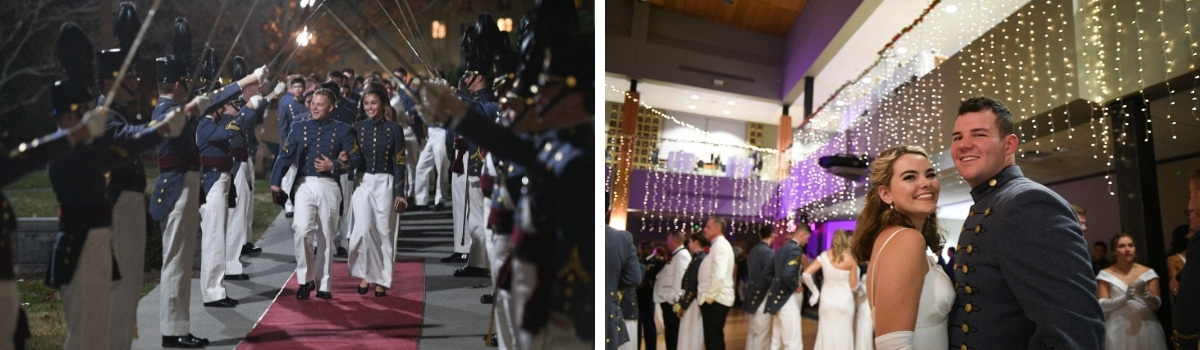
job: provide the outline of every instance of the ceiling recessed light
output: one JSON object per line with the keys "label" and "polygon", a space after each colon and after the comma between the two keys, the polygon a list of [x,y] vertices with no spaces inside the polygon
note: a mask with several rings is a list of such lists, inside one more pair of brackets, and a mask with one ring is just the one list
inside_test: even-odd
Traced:
{"label": "ceiling recessed light", "polygon": [[689,105],[688,108],[692,110],[695,110],[697,107],[694,105]]}
{"label": "ceiling recessed light", "polygon": [[699,98],[699,96],[694,94],[692,96],[691,94],[691,99],[696,100],[700,99]]}
{"label": "ceiling recessed light", "polygon": [[735,105],[735,101],[730,100],[729,102],[728,100],[728,104],[731,105]]}
{"label": "ceiling recessed light", "polygon": [[955,13],[958,9],[959,8],[955,5],[951,4],[946,7],[945,10],[948,13]]}
{"label": "ceiling recessed light", "polygon": [[730,114],[730,111],[728,110],[723,110],[723,114],[727,114],[726,115]]}

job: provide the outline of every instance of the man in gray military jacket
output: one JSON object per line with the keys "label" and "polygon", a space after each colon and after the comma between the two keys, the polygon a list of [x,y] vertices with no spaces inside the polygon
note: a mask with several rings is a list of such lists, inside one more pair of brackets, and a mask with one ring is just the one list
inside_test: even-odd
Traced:
{"label": "man in gray military jacket", "polygon": [[1019,141],[1013,130],[1013,121],[1010,111],[999,101],[985,96],[965,100],[960,107],[952,135],[951,154],[957,170],[972,187],[971,195],[975,202],[965,222],[956,248],[958,253],[954,274],[956,296],[955,305],[949,316],[949,343],[953,349],[1008,349],[1031,348],[1067,349],[1100,349],[1105,335],[1104,318],[1096,297],[1097,284],[1091,270],[1087,244],[1083,237],[1079,220],[1065,200],[1047,188],[1024,177],[1013,157]]}

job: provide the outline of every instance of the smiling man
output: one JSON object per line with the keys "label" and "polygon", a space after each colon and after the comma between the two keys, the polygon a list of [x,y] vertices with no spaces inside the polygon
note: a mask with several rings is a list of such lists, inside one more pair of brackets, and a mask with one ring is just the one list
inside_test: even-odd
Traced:
{"label": "smiling man", "polygon": [[996,349],[1030,348],[1099,349],[1105,333],[1103,314],[1095,297],[1097,286],[1091,271],[1087,244],[1083,237],[1079,220],[1068,203],[1046,187],[1024,177],[1014,158],[1019,142],[1011,112],[998,100],[987,97],[974,97],[963,102],[959,109],[952,136],[951,155],[958,171],[970,185],[974,204],[964,224],[957,246],[959,253],[954,275],[956,300],[949,319],[951,348]]}

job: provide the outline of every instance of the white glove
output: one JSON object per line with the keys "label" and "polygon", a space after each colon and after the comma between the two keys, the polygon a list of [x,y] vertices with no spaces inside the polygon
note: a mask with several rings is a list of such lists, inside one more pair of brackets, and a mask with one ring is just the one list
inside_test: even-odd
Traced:
{"label": "white glove", "polygon": [[1102,309],[1102,311],[1106,313],[1114,311],[1118,309],[1125,304],[1128,298],[1132,297],[1133,290],[1132,286],[1126,290],[1126,293],[1118,296],[1110,296],[1110,298],[1103,299],[1099,299],[1099,303]]}
{"label": "white glove", "polygon": [[265,65],[258,68],[253,71],[253,75],[257,78],[255,79],[260,83],[264,81],[269,72],[266,66]]}
{"label": "white glove", "polygon": [[202,94],[195,97],[193,101],[196,103],[201,114],[204,114],[211,107],[213,103],[211,98],[206,94]]}
{"label": "white glove", "polygon": [[874,339],[875,349],[880,350],[909,350],[913,349],[913,345],[914,331],[894,331],[877,337]]}
{"label": "white glove", "polygon": [[107,123],[108,123],[110,116],[103,107],[96,107],[86,112],[81,121],[89,132],[90,138],[94,138],[102,134]]}
{"label": "white glove", "polygon": [[809,300],[810,307],[811,306],[815,305],[819,299],[820,293],[814,282],[811,274],[806,272],[802,274],[802,279],[804,283],[811,293]]}
{"label": "white glove", "polygon": [[261,105],[265,99],[261,96],[257,95],[252,95],[246,105],[252,109],[258,109]]}
{"label": "white glove", "polygon": [[272,92],[274,96],[279,96],[283,94],[285,90],[286,85],[282,82],[278,82]]}
{"label": "white glove", "polygon": [[187,117],[179,110],[174,110],[169,112],[161,121],[161,123],[166,123],[169,129],[168,133],[165,136],[169,138],[173,138],[179,136],[185,127]]}
{"label": "white glove", "polygon": [[419,104],[418,111],[431,125],[444,125],[454,119],[462,117],[466,112],[466,107],[463,102],[453,95],[452,91],[448,85],[443,81],[435,81],[424,84],[421,90],[421,100]]}

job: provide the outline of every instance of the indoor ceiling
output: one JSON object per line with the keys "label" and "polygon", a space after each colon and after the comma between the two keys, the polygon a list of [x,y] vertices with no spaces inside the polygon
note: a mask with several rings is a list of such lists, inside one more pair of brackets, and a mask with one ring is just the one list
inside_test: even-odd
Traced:
{"label": "indoor ceiling", "polygon": [[652,5],[665,10],[701,19],[736,28],[744,29],[780,37],[787,34],[806,5],[807,0],[648,0]]}
{"label": "indoor ceiling", "polygon": [[[643,103],[670,115],[672,111],[678,111],[707,116],[773,125],[778,125],[778,119],[782,112],[782,107],[775,102],[759,98],[664,82],[639,80],[637,87]],[[617,74],[605,73],[605,101],[621,102],[624,98],[624,91],[629,89],[630,82],[628,78]]]}

